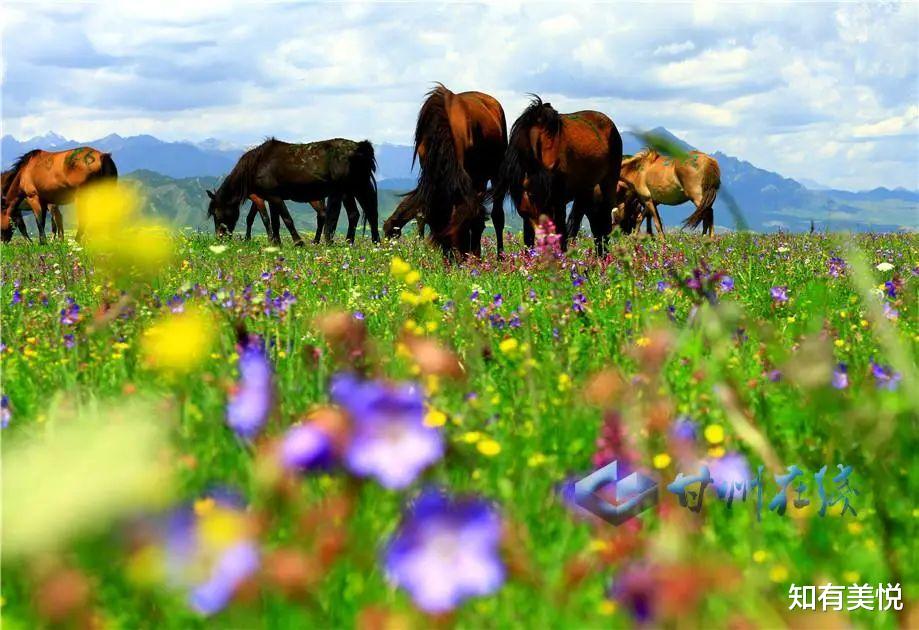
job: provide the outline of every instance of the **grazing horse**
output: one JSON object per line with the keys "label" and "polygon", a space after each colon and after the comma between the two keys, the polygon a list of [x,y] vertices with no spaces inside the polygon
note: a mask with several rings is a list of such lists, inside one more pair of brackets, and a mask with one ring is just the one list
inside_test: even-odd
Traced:
{"label": "grazing horse", "polygon": [[630,184],[630,191],[644,207],[649,222],[653,218],[661,236],[665,232],[656,205],[678,205],[691,200],[697,209],[683,223],[683,227],[696,228],[701,222],[703,234],[714,235],[713,206],[720,184],[720,170],[717,160],[704,153],[693,150],[679,157],[661,155],[655,150],[648,148],[623,161],[621,177]]}
{"label": "grazing horse", "polygon": [[396,238],[400,237],[404,226],[412,220],[416,220],[419,238],[423,238],[425,225],[424,220],[424,213],[418,197],[414,190],[405,195],[391,216],[383,223],[383,232],[385,237],[390,238]]}
{"label": "grazing horse", "polygon": [[[485,224],[483,207],[488,182],[495,184],[507,143],[507,127],[503,109],[495,98],[480,92],[454,93],[440,83],[427,95],[419,113],[415,134],[413,163],[416,157],[421,168],[416,192],[424,214],[424,222],[429,227],[432,240],[441,246],[445,254],[457,250],[461,256],[469,252],[481,257],[481,237]],[[491,215],[497,238],[497,246],[499,257],[503,250],[504,213],[500,203],[494,203]]]}
{"label": "grazing horse", "polygon": [[[252,227],[256,213],[259,215],[265,228],[267,234],[271,235],[272,231],[265,200],[254,194],[250,194],[249,198],[251,202],[250,208],[246,218],[246,240],[250,240]],[[326,205],[323,199],[309,201],[309,205],[315,210],[317,218],[317,227],[313,242],[318,245],[320,238],[325,221],[326,213]],[[293,225],[292,220],[288,222],[284,220],[292,237],[295,241],[299,235]],[[357,221],[357,217],[352,218],[349,214],[349,223]],[[289,211],[281,215],[289,218]]]}
{"label": "grazing horse", "polygon": [[[533,247],[535,240],[535,226],[541,214],[547,214],[561,232],[562,249],[567,249],[567,233],[564,229],[567,202],[574,201],[574,211],[588,214],[598,253],[603,253],[605,240],[612,230],[612,210],[615,205],[622,155],[622,139],[614,123],[604,114],[594,111],[584,111],[561,115],[550,105],[536,96],[513,125],[495,196],[496,207],[508,193],[518,211],[524,219],[524,240],[527,247]],[[595,198],[594,191],[599,186],[599,198]]]}
{"label": "grazing horse", "polygon": [[[340,138],[305,144],[291,144],[270,138],[261,145],[245,153],[216,191],[207,191],[210,199],[207,215],[213,217],[217,235],[222,236],[232,232],[238,220],[240,204],[253,194],[267,202],[271,215],[271,241],[280,243],[280,219],[282,215],[296,245],[302,245],[302,239],[296,231],[284,200],[290,200],[307,203],[314,200],[328,197],[328,211],[325,222],[327,238],[329,225],[335,226],[343,202],[350,217],[358,213],[356,202],[360,204],[370,225],[373,242],[379,242],[377,219],[377,193],[375,177],[376,164],[373,147],[369,141],[357,142]],[[348,240],[353,243],[357,221],[349,225]]]}
{"label": "grazing horse", "polygon": [[[26,153],[19,158],[10,171],[8,182],[3,189],[2,216],[0,223],[0,234],[4,243],[12,238],[13,213],[17,211],[22,201],[26,201],[35,215],[38,226],[40,243],[45,243],[45,220],[50,206],[71,203],[77,189],[89,182],[102,178],[117,177],[117,168],[109,153],[102,152],[90,147],[80,147],[63,151],[51,152],[36,149]],[[57,220],[55,230],[59,236],[63,234],[62,222]],[[81,230],[78,223],[77,239],[81,239]]]}

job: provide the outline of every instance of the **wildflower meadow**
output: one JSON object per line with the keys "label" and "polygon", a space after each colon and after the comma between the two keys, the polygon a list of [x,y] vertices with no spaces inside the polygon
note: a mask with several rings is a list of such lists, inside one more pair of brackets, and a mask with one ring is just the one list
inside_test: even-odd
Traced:
{"label": "wildflower meadow", "polygon": [[[294,247],[137,225],[118,239],[95,237],[89,224],[86,239],[3,245],[2,258],[3,623],[8,629],[41,627],[416,628],[784,627],[916,627],[919,623],[919,470],[917,466],[919,242],[914,234],[726,234],[710,239],[673,230],[664,239],[614,235],[608,256],[597,260],[587,237],[562,254],[551,235],[540,234],[535,251],[523,251],[515,234],[502,261],[487,240],[483,259],[451,263],[410,233],[398,241]],[[639,471],[658,482],[658,504],[618,526],[604,523],[572,502],[571,483],[614,459],[624,471]],[[791,608],[790,588],[802,585],[901,587],[902,601],[826,610]],[[132,220],[118,208],[99,219],[97,235]],[[682,495],[668,488],[703,471],[708,475]]]}

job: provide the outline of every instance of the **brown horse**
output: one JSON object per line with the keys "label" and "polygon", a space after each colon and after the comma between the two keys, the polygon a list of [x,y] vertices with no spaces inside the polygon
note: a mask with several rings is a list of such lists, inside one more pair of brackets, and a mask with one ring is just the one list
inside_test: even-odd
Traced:
{"label": "brown horse", "polygon": [[[583,111],[570,114],[560,114],[536,95],[528,107],[514,123],[495,195],[496,207],[508,193],[524,220],[524,242],[529,247],[533,247],[535,240],[535,222],[542,213],[548,215],[561,233],[562,248],[567,249],[567,232],[564,228],[566,203],[574,201],[574,212],[588,214],[598,253],[603,253],[605,240],[612,230],[612,211],[615,204],[622,154],[622,139],[614,123],[604,114],[594,111]],[[599,200],[593,196],[596,186],[600,189]],[[524,192],[527,197],[524,208]]]}
{"label": "brown horse", "polygon": [[623,161],[621,177],[631,185],[630,191],[643,206],[649,222],[652,217],[661,236],[665,232],[656,205],[678,205],[691,200],[697,209],[683,222],[684,227],[694,228],[703,223],[702,234],[714,235],[713,206],[720,184],[720,169],[717,161],[709,155],[694,150],[681,157],[662,156],[652,149],[645,149]]}
{"label": "brown horse", "polygon": [[[272,233],[270,220],[265,200],[254,194],[250,194],[251,205],[246,218],[246,240],[250,240],[252,227],[256,213],[260,217],[268,235]],[[308,202],[315,210],[317,218],[317,227],[313,242],[318,245],[324,224],[326,215],[326,205],[324,199],[319,199]],[[281,213],[292,238],[296,241],[299,237],[292,220],[286,221],[290,216],[285,203],[285,211]],[[356,223],[358,216],[352,217],[349,213],[349,223]]]}
{"label": "brown horse", "polygon": [[[117,177],[117,169],[111,155],[89,147],[80,147],[63,151],[51,152],[36,149],[21,156],[11,169],[8,183],[4,190],[0,231],[3,241],[9,241],[12,236],[12,215],[24,199],[36,216],[40,242],[45,244],[45,222],[49,206],[66,204],[71,202],[77,189],[83,185],[98,178]],[[63,233],[62,223],[58,222],[56,230],[59,234]],[[78,224],[77,239],[82,236]]]}
{"label": "brown horse", "polygon": [[[427,95],[419,113],[415,131],[414,154],[420,164],[420,174],[416,193],[424,213],[424,221],[431,231],[431,238],[443,248],[444,252],[458,251],[461,256],[469,252],[481,256],[481,235],[485,227],[484,206],[487,184],[496,182],[507,143],[507,127],[503,109],[496,99],[487,94],[473,91],[455,94],[440,83]],[[494,203],[491,215],[496,234],[499,257],[503,250],[504,213],[500,203]]]}
{"label": "brown horse", "polygon": [[[296,245],[303,243],[294,226],[284,200],[290,200],[307,203],[328,196],[329,202],[325,223],[326,237],[328,241],[343,203],[350,217],[358,214],[356,203],[360,204],[370,225],[373,242],[379,242],[377,222],[377,193],[375,177],[376,164],[373,147],[369,141],[357,142],[340,138],[305,144],[291,144],[270,138],[261,145],[245,153],[216,191],[207,191],[210,199],[207,215],[213,217],[217,236],[223,236],[233,231],[239,218],[239,205],[253,194],[267,202],[271,215],[270,240],[280,243],[280,222],[282,215]],[[349,224],[348,241],[354,242],[356,220]]]}
{"label": "brown horse", "polygon": [[383,228],[384,236],[388,238],[397,238],[401,236],[402,230],[407,223],[414,219],[418,227],[418,237],[423,239],[425,226],[424,219],[424,213],[418,197],[414,190],[405,195],[395,210],[389,218],[384,221]]}

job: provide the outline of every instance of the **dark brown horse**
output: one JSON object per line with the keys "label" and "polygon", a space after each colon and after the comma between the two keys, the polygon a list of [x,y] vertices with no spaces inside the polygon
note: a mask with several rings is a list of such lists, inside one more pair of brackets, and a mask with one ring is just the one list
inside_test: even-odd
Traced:
{"label": "dark brown horse", "polygon": [[[612,230],[612,211],[616,201],[616,191],[622,161],[622,140],[617,128],[606,115],[595,111],[583,111],[570,114],[559,114],[553,107],[536,96],[513,125],[495,196],[496,207],[508,193],[524,220],[524,242],[530,248],[535,242],[535,223],[541,214],[547,214],[561,233],[562,249],[567,248],[565,224],[567,203],[574,201],[574,211],[583,212],[588,216],[599,254],[603,252],[605,240]],[[599,200],[594,199],[595,187],[599,187]],[[527,208],[523,208],[524,192],[527,196]]]}
{"label": "dark brown horse", "polygon": [[405,195],[395,210],[389,218],[384,221],[383,228],[384,236],[388,238],[400,238],[403,227],[412,220],[416,221],[418,228],[418,237],[423,239],[425,226],[423,208],[415,191],[411,191]]}
{"label": "dark brown horse", "polygon": [[[461,256],[469,252],[481,256],[481,237],[485,224],[484,202],[488,182],[496,181],[507,142],[507,132],[504,111],[496,99],[481,92],[454,93],[439,83],[427,96],[420,110],[416,127],[414,148],[420,167],[420,174],[416,193],[424,213],[424,221],[431,231],[431,238],[443,248],[444,252],[458,251]],[[491,215],[496,234],[499,256],[503,249],[504,213],[500,204],[494,204]]]}
{"label": "dark brown horse", "polygon": [[[270,219],[265,200],[254,194],[250,194],[249,197],[251,201],[250,208],[246,218],[246,240],[250,240],[252,227],[256,213],[260,216],[267,234],[272,234]],[[316,211],[317,226],[313,242],[318,245],[325,222],[326,214],[326,202],[322,199],[309,201],[309,205]],[[296,241],[299,236],[292,221],[285,221],[292,238]],[[357,217],[349,216],[349,223],[356,223]],[[289,217],[289,211],[281,215]]]}
{"label": "dark brown horse", "polygon": [[[357,203],[359,203],[370,226],[373,242],[379,242],[377,219],[377,193],[375,177],[376,162],[373,148],[369,141],[357,142],[340,138],[305,144],[291,144],[270,138],[261,145],[245,153],[215,192],[207,191],[210,199],[207,215],[213,217],[218,237],[232,232],[239,218],[241,203],[253,194],[267,202],[271,215],[271,241],[280,243],[280,221],[282,216],[296,244],[302,244],[302,239],[296,231],[284,200],[290,200],[307,203],[317,199],[328,197],[328,211],[325,224],[327,236],[331,225],[336,225],[342,202],[346,207],[349,217],[358,214]],[[354,242],[355,225],[349,225],[348,240]]]}
{"label": "dark brown horse", "polygon": [[[82,186],[97,179],[117,177],[117,169],[111,155],[89,147],[79,147],[63,151],[51,152],[36,149],[28,152],[20,157],[9,172],[7,184],[3,187],[2,212],[0,219],[0,235],[3,241],[10,241],[12,234],[13,211],[18,211],[21,202],[26,201],[35,215],[38,226],[40,243],[45,243],[45,222],[50,206],[71,203],[76,191]],[[63,234],[62,222],[58,221],[55,229],[59,236]],[[78,224],[77,239],[82,236]]]}

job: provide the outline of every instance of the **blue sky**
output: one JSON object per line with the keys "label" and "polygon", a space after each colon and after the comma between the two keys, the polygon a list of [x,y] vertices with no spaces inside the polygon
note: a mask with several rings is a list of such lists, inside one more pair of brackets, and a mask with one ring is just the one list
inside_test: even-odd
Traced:
{"label": "blue sky", "polygon": [[563,111],[597,109],[609,114],[621,129],[665,127],[705,151],[721,150],[782,174],[848,189],[902,186],[919,189],[919,7],[916,3],[726,4],[703,2],[680,4],[624,4],[248,3],[149,0],[145,2],[68,3],[3,3],[3,131],[22,138],[53,131],[81,141],[106,135],[150,133],[166,140],[217,138],[243,146],[269,135],[304,141],[339,136],[409,144],[419,103],[434,80],[456,90],[479,89],[498,97],[512,122],[533,91]]}

